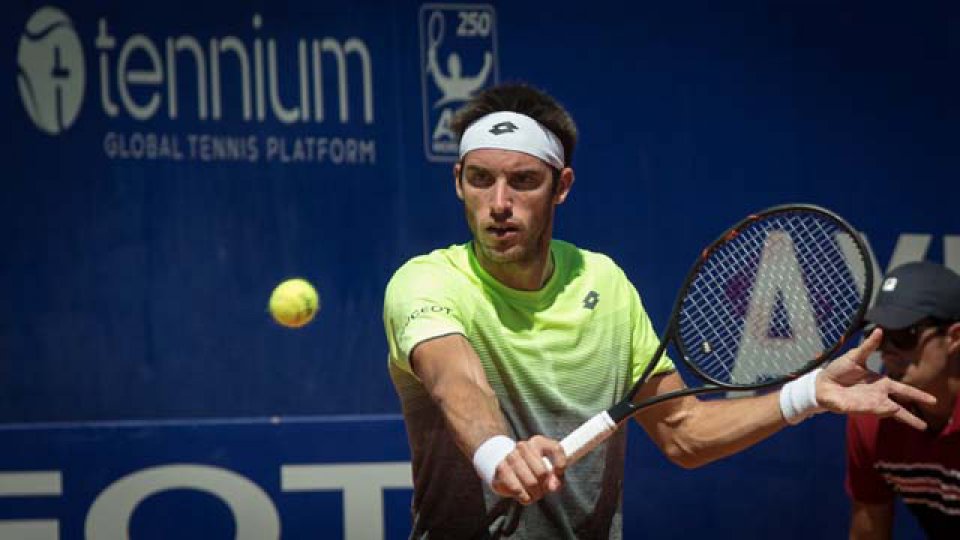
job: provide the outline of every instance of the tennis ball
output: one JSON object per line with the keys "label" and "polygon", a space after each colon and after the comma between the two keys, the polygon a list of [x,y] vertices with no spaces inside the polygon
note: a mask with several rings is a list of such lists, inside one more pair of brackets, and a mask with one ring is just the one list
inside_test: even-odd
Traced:
{"label": "tennis ball", "polygon": [[299,328],[309,323],[320,309],[320,299],[314,287],[307,281],[301,278],[293,278],[281,282],[273,291],[269,300],[269,311],[278,324],[291,328]]}

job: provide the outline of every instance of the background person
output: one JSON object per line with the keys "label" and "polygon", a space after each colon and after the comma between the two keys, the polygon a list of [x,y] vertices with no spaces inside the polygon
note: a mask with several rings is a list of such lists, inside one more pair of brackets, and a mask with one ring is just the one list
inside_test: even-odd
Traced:
{"label": "background person", "polygon": [[927,431],[917,431],[897,422],[871,416],[852,416],[848,419],[846,488],[852,500],[850,539],[890,538],[894,519],[894,498],[900,496],[930,538],[960,538],[960,402],[956,399],[960,388],[960,276],[943,266],[928,262],[915,262],[895,268],[884,280],[874,306],[867,314],[867,321],[883,329],[884,337],[880,349],[884,367],[889,377],[927,392],[937,398],[936,404],[919,403],[911,405],[916,415],[927,423]]}

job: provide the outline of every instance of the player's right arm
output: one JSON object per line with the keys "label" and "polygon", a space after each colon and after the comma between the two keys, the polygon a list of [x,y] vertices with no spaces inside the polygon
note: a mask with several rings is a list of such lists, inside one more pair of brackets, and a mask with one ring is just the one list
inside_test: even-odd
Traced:
{"label": "player's right arm", "polygon": [[886,503],[872,504],[853,500],[849,534],[849,540],[887,540],[891,539],[894,512],[892,503]]}
{"label": "player's right arm", "polygon": [[[435,258],[419,257],[407,263],[396,272],[387,287],[384,306],[384,319],[390,352],[390,361],[396,368],[410,373],[440,410],[450,434],[467,459],[472,461],[482,476],[497,493],[527,504],[541,497],[544,490],[559,489],[558,476],[565,465],[565,457],[556,441],[539,436],[514,444],[496,395],[487,378],[480,358],[466,337],[471,319],[469,297],[472,285],[463,283]],[[543,466],[542,456],[548,456],[559,469],[553,475]]]}
{"label": "player's right arm", "polygon": [[508,436],[507,425],[499,409],[499,402],[484,373],[480,361],[472,347],[462,335],[454,334],[428,340],[416,346],[412,353],[411,366],[442,413],[460,449],[470,457],[485,440],[498,435]]}
{"label": "player's right arm", "polygon": [[[448,427],[461,450],[467,457],[473,457],[484,443],[495,437],[509,437],[509,431],[499,407],[499,402],[484,373],[480,359],[465,337],[458,333],[428,340],[417,345],[411,355],[411,366],[433,400],[441,410]],[[498,463],[492,483],[493,490],[501,495],[513,498],[525,505],[540,499],[546,491],[554,491],[561,486],[557,475],[565,464],[565,456],[556,441],[537,436],[521,442]],[[541,460],[544,455],[550,458],[558,470],[554,472],[548,471]]]}

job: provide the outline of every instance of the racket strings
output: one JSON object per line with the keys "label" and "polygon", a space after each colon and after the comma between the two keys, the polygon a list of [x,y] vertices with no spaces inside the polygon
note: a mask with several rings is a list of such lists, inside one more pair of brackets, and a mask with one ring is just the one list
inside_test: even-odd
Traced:
{"label": "racket strings", "polygon": [[846,248],[858,245],[841,225],[816,212],[792,211],[767,216],[751,223],[711,251],[688,287],[678,321],[678,339],[689,362],[714,381],[731,385],[753,385],[797,372],[834,346],[851,328],[864,300],[863,277],[866,268],[861,251]]}

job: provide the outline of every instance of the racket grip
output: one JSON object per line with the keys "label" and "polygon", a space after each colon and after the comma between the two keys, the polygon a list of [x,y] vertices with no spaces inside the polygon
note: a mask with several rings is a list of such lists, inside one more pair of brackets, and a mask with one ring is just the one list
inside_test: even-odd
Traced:
{"label": "racket grip", "polygon": [[[563,439],[560,444],[567,458],[567,466],[571,465],[577,461],[607,439],[616,431],[617,425],[606,410],[591,418]],[[550,471],[553,467],[552,463],[544,456],[544,461]]]}

